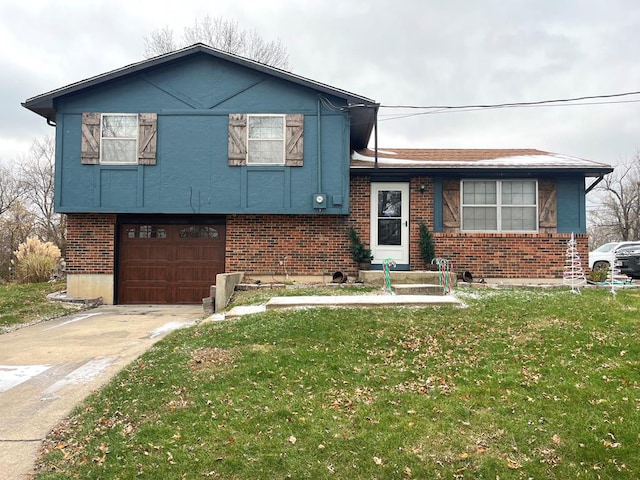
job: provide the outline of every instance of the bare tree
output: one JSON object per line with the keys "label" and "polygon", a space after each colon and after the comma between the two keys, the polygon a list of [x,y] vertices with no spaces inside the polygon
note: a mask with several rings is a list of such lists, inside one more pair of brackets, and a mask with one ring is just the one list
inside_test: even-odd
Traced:
{"label": "bare tree", "polygon": [[149,58],[173,51],[177,49],[173,36],[173,31],[168,25],[160,29],[153,30],[149,36],[144,37],[144,46],[145,50],[144,54],[145,58]]}
{"label": "bare tree", "polygon": [[11,279],[14,266],[11,261],[14,259],[14,253],[20,244],[24,242],[29,236],[34,235],[35,215],[25,207],[23,203],[19,201],[13,204],[0,218],[0,281]]}
{"label": "bare tree", "polygon": [[13,173],[4,167],[0,166],[0,216],[6,211],[10,209],[14,204],[18,202],[21,197],[24,193],[21,183]]}
{"label": "bare tree", "polygon": [[288,52],[279,39],[270,41],[264,40],[254,29],[248,30],[242,30],[237,21],[207,15],[201,19],[196,19],[193,25],[185,28],[180,42],[174,41],[173,30],[168,26],[152,31],[150,35],[144,37],[145,51],[145,58],[167,53],[182,47],[197,43],[202,43],[226,52],[245,57],[277,68],[288,69],[289,65]]}
{"label": "bare tree", "polygon": [[626,162],[617,166],[613,173],[609,174],[595,190],[598,195],[599,207],[591,216],[590,227],[598,238],[608,241],[623,241],[640,239],[640,153],[630,162]]}
{"label": "bare tree", "polygon": [[52,137],[48,136],[41,140],[34,140],[27,156],[22,159],[21,180],[25,194],[25,205],[35,213],[35,231],[42,240],[53,242],[63,253],[65,245],[64,234],[66,225],[64,216],[54,212],[54,177],[55,155],[55,143]]}

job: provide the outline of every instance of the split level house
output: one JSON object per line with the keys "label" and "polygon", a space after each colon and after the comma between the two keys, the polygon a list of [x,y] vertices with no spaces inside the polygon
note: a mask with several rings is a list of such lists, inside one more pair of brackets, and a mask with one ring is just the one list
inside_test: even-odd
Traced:
{"label": "split level house", "polygon": [[397,269],[418,270],[426,268],[419,251],[419,226],[423,222],[433,234],[437,257],[449,259],[455,271],[470,271],[474,277],[561,277],[568,240],[574,232],[582,258],[587,256],[585,192],[613,168],[605,164],[534,150],[474,150],[390,149],[371,144],[379,106],[374,100],[196,43],[178,51],[152,58],[27,99],[22,105],[44,118],[56,130],[55,209],[67,217],[67,294],[76,297],[102,297],[105,303],[200,303],[219,273],[241,271],[250,276],[286,271],[292,275],[317,275],[338,271],[357,277],[358,264],[351,258],[348,232],[351,226],[374,253],[373,268],[379,268],[386,259],[394,259]]}

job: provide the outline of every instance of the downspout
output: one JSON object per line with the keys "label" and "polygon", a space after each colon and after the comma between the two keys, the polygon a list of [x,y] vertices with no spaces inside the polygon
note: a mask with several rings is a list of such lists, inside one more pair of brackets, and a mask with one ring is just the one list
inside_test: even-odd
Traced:
{"label": "downspout", "polygon": [[378,113],[377,109],[373,111],[375,115],[374,122],[374,126],[375,130],[374,137],[374,168],[377,169],[378,167]]}
{"label": "downspout", "polygon": [[321,100],[320,95],[318,95],[317,104],[317,174],[318,178],[317,181],[317,192],[320,193],[322,192],[322,159],[321,136]]}

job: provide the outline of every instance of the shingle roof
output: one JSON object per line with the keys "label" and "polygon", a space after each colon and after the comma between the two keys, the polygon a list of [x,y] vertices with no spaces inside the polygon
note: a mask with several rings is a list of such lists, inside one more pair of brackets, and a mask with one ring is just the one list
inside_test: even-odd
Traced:
{"label": "shingle roof", "polygon": [[370,149],[363,149],[352,152],[350,165],[352,170],[365,170],[372,169],[395,170],[420,169],[432,171],[463,170],[503,170],[524,169],[542,171],[582,171],[587,176],[599,176],[613,171],[612,167],[606,164],[569,156],[533,149],[400,149],[378,148],[377,167],[375,160],[375,151]]}

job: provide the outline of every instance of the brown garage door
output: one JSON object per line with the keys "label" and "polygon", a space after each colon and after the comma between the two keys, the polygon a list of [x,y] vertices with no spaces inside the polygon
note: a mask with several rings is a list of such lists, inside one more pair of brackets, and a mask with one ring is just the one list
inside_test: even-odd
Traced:
{"label": "brown garage door", "polygon": [[224,272],[225,249],[225,225],[198,225],[126,224],[120,226],[118,285],[118,303],[123,304],[152,303],[157,304],[192,304],[201,303],[203,298],[209,296],[210,288],[215,282],[216,274]]}

